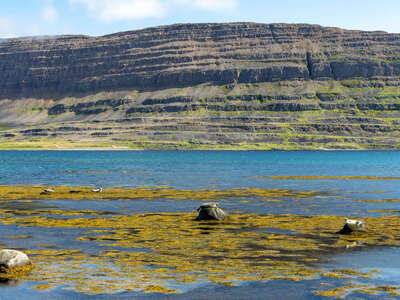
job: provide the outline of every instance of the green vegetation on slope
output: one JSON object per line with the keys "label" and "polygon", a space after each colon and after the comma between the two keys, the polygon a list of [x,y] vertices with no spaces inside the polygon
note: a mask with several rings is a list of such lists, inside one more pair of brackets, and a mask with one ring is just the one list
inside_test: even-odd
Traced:
{"label": "green vegetation on slope", "polygon": [[[400,88],[396,86],[376,87],[375,83],[363,80],[341,81],[284,82],[249,84],[238,84],[231,86],[215,86],[203,85],[187,88],[178,88],[152,92],[124,91],[103,93],[77,98],[70,97],[56,101],[31,99],[8,103],[9,119],[0,134],[0,149],[89,149],[140,150],[144,149],[159,150],[271,150],[276,149],[287,150],[388,149],[395,150],[400,148]],[[34,105],[29,111],[21,108]]]}

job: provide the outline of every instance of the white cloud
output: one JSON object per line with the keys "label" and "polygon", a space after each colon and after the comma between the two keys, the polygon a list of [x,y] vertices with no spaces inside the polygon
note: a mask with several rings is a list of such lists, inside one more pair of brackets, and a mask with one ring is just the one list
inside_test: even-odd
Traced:
{"label": "white cloud", "polygon": [[52,0],[47,0],[45,3],[43,9],[42,7],[41,15],[44,21],[51,23],[55,21],[58,17],[58,12],[56,8],[55,8]]}
{"label": "white cloud", "polygon": [[172,0],[172,2],[178,5],[199,9],[219,12],[230,11],[234,10],[239,7],[239,0]]}
{"label": "white cloud", "polygon": [[[47,28],[50,26],[45,26],[39,23],[30,23],[28,27],[27,24],[17,23],[10,19],[4,16],[0,16],[0,39],[1,39],[32,36],[51,35],[52,29]],[[58,28],[54,28],[54,33],[58,35]]]}
{"label": "white cloud", "polygon": [[118,21],[137,20],[149,18],[160,18],[175,10],[190,9],[206,10],[207,11],[220,12],[233,11],[239,7],[239,0],[68,0],[73,4],[79,4],[84,6],[97,18],[106,21]]}
{"label": "white cloud", "polygon": [[14,38],[19,37],[36,36],[56,34],[60,34],[60,28],[53,25],[54,22],[57,21],[59,14],[57,10],[54,6],[54,0],[41,0],[40,3],[41,4],[35,12],[32,12],[31,18],[12,18],[12,19],[8,16],[0,15],[0,39]]}
{"label": "white cloud", "polygon": [[165,5],[165,1],[159,0],[70,0],[71,3],[84,5],[90,11],[98,18],[102,20],[109,21],[134,20],[143,19],[151,17],[161,17],[165,15],[167,9]]}
{"label": "white cloud", "polygon": [[14,37],[17,31],[16,24],[14,23],[9,19],[4,17],[0,17],[0,38],[5,38]]}
{"label": "white cloud", "polygon": [[174,1],[181,4],[192,5],[193,5],[194,8],[198,8],[206,10],[215,11],[220,11],[233,10],[239,7],[239,0],[176,0]]}

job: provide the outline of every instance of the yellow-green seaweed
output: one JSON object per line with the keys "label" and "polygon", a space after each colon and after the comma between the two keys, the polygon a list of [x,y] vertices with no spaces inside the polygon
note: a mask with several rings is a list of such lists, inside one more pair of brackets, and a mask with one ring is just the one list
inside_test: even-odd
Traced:
{"label": "yellow-green seaweed", "polygon": [[[209,189],[193,190],[179,190],[167,187],[158,187],[118,188],[105,188],[102,193],[93,193],[91,187],[79,187],[59,186],[55,187],[35,186],[0,186],[0,200],[16,200],[29,199],[27,200],[56,199],[85,200],[130,199],[154,199],[158,198],[173,199],[190,199],[203,201],[230,198],[240,198],[257,197],[269,201],[273,198],[280,198],[291,197],[296,199],[313,197],[322,194],[318,191],[297,191],[285,189],[242,188],[240,189],[218,190]],[[43,193],[44,189],[52,188],[56,191],[52,193]]]}
{"label": "yellow-green seaweed", "polygon": [[5,280],[19,280],[27,278],[28,275],[34,270],[34,266],[31,264],[26,264],[28,265],[14,267],[14,268],[7,269],[9,268],[0,268],[0,279]]}
{"label": "yellow-green seaweed", "polygon": [[[344,278],[366,278],[374,276],[375,272],[365,273],[347,269],[327,271],[319,269],[316,263],[327,254],[338,253],[355,244],[363,247],[396,246],[400,244],[399,230],[400,221],[397,216],[370,217],[364,218],[370,231],[347,235],[335,234],[343,225],[344,216],[304,216],[292,214],[265,215],[238,213],[221,222],[194,222],[195,213],[163,213],[131,214],[107,214],[94,210],[30,209],[0,209],[0,224],[22,227],[54,228],[61,231],[65,228],[83,230],[77,240],[100,250],[97,255],[91,255],[79,250],[58,249],[51,245],[37,245],[47,249],[25,250],[36,266],[31,273],[16,277],[39,282],[35,289],[49,289],[62,285],[69,289],[87,294],[114,293],[125,291],[136,291],[166,293],[180,292],[176,286],[201,282],[213,282],[220,285],[233,286],[243,281],[284,280],[306,280],[320,276]],[[277,201],[281,198],[306,199],[321,195],[319,191],[295,191],[283,189],[182,190],[165,187],[147,188],[108,188],[101,193],[92,193],[89,187],[55,187],[55,193],[41,194],[45,186],[0,186],[0,201],[28,199],[43,200],[50,199],[92,200],[123,199],[190,199],[202,201],[239,198],[240,202],[256,197],[260,201]],[[368,293],[382,292],[395,293],[395,288],[376,290],[375,286],[353,286],[349,288],[341,287],[334,291],[321,291],[320,295],[342,295],[350,289]],[[21,238],[20,234],[7,238]],[[168,285],[175,281],[174,288]],[[71,189],[79,193],[70,193]]]}
{"label": "yellow-green seaweed", "polygon": [[341,299],[346,297],[349,293],[357,292],[363,294],[371,295],[384,294],[388,294],[394,296],[400,296],[400,286],[380,286],[376,287],[363,284],[355,284],[349,281],[348,285],[343,286],[323,291],[314,291],[314,294],[334,298]]}
{"label": "yellow-green seaweed", "polygon": [[[66,283],[70,289],[89,294],[104,293],[112,293],[129,290],[150,292],[180,292],[167,285],[171,280],[180,284],[207,281],[223,285],[233,285],[237,282],[280,279],[289,280],[306,280],[325,274],[313,264],[326,254],[344,250],[348,244],[361,243],[364,247],[382,245],[398,245],[400,241],[398,231],[400,220],[393,216],[365,219],[372,230],[367,233],[361,233],[345,236],[334,234],[342,226],[343,216],[301,216],[289,214],[276,215],[239,214],[230,216],[228,220],[221,222],[194,222],[195,213],[157,213],[130,215],[94,216],[92,211],[63,212],[59,210],[45,211],[51,216],[37,215],[18,215],[18,211],[0,210],[1,215],[8,214],[0,218],[0,223],[28,227],[71,228],[83,228],[87,229],[78,240],[88,243],[95,243],[99,246],[115,247],[115,250],[104,250],[98,255],[89,255],[78,250],[65,250],[51,249],[26,251],[38,267],[29,275],[28,280],[44,282],[50,287]],[[344,277],[361,278],[374,276],[352,270],[343,269],[332,271]],[[287,234],[269,233],[267,229],[282,229],[291,232]]]}

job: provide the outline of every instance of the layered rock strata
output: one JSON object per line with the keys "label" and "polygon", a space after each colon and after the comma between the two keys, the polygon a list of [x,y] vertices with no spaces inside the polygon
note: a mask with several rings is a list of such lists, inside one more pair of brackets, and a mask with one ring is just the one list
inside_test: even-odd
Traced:
{"label": "layered rock strata", "polygon": [[0,40],[0,130],[0,142],[11,147],[27,142],[64,141],[132,148],[215,148],[222,145],[229,148],[293,149],[396,149],[400,147],[399,132],[400,120],[400,34],[354,31],[303,24],[292,25],[284,24],[231,23],[227,24],[181,24],[120,33],[99,37],[77,36],[39,37]]}

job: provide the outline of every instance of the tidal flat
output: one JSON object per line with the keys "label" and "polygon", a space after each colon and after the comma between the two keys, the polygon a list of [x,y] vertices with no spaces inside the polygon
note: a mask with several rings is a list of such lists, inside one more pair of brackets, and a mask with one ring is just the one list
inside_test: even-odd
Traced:
{"label": "tidal flat", "polygon": [[[122,152],[83,151],[79,152],[11,151],[0,153],[3,168],[0,172],[0,208],[1,247],[25,251],[33,262],[33,268],[1,274],[1,294],[4,299],[27,297],[34,299],[87,299],[120,298],[201,299],[213,297],[231,299],[259,299],[261,294],[272,299],[278,295],[287,299],[321,299],[330,298],[395,299],[400,296],[399,266],[396,260],[400,252],[400,233],[399,206],[400,156],[398,152]],[[197,207],[204,202],[218,202],[230,215],[225,221],[195,221]],[[338,235],[346,216],[366,221],[368,231],[344,235]],[[93,186],[103,186],[101,194],[92,192]],[[42,193],[50,187],[54,192]]]}

